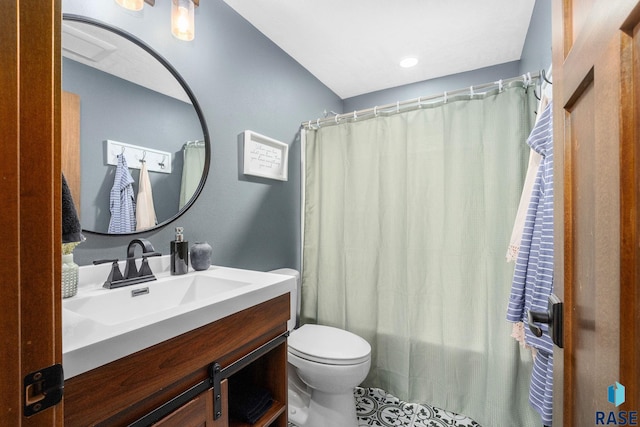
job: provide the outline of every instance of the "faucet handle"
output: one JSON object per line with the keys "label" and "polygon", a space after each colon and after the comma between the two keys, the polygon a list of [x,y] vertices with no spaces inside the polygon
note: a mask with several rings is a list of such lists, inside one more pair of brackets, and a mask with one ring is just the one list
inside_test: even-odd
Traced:
{"label": "faucet handle", "polygon": [[146,257],[143,257],[141,265],[139,272],[139,276],[153,276],[153,274],[149,265]]}
{"label": "faucet handle", "polygon": [[163,255],[159,252],[153,252],[149,253],[144,253],[142,257],[142,261],[139,272],[139,276],[153,276],[153,274],[149,265],[147,258],[150,257],[160,256]]}
{"label": "faucet handle", "polygon": [[104,259],[102,260],[97,260],[93,261],[93,264],[96,265],[111,262],[112,266],[110,273],[107,279],[104,283],[103,287],[107,288],[111,288],[112,283],[114,282],[123,280],[123,276],[119,268],[118,259]]}
{"label": "faucet handle", "polygon": [[117,259],[103,259],[101,260],[94,260],[93,263],[95,265],[107,263],[111,262],[111,263],[120,261]]}

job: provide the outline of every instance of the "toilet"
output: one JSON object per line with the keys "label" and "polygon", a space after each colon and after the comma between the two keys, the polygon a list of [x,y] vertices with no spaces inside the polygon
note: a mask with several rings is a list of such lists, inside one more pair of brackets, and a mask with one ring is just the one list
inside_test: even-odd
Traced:
{"label": "toilet", "polygon": [[367,376],[371,363],[371,347],[368,342],[356,334],[337,328],[322,325],[308,324],[298,327],[301,297],[301,283],[298,271],[290,269],[278,269],[270,272],[278,274],[296,277],[297,285],[295,292],[291,292],[291,317],[288,323],[289,336],[288,341],[288,420],[299,427],[358,427],[354,390]]}

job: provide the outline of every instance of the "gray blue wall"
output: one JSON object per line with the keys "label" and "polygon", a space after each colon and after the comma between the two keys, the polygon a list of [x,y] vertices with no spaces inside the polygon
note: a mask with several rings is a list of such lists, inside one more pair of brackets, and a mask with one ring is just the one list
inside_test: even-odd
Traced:
{"label": "gray blue wall", "polygon": [[[174,226],[184,226],[186,239],[192,242],[204,240],[213,245],[213,262],[218,265],[265,270],[280,267],[299,267],[300,212],[299,207],[300,154],[299,126],[302,121],[321,115],[324,109],[341,109],[342,101],[309,73],[220,0],[204,0],[196,10],[196,39],[192,42],[181,42],[170,34],[170,1],[157,1],[155,7],[146,6],[141,13],[128,12],[112,1],[63,0],[63,12],[86,16],[114,25],[143,40],[170,62],[183,77],[194,93],[203,111],[209,130],[212,146],[212,158],[207,182],[199,199],[183,216],[162,230],[141,234],[151,241],[157,250],[168,254]],[[290,144],[289,178],[288,182],[246,178],[238,170],[238,135],[246,128]],[[87,241],[75,248],[75,260],[80,264],[87,264],[96,258],[125,257],[125,248],[131,236],[104,236],[87,233]]]}
{"label": "gray blue wall", "polygon": [[[548,65],[550,61],[550,0],[537,0],[533,20],[549,20],[541,23],[533,22],[527,39],[536,40],[526,44],[524,51],[529,57],[521,61],[352,98],[343,101],[220,0],[206,0],[196,10],[196,39],[188,44],[174,39],[169,32],[169,2],[158,1],[153,8],[146,6],[142,13],[127,12],[111,1],[63,0],[63,12],[88,16],[117,26],[145,41],[173,64],[194,92],[204,113],[211,137],[212,159],[208,178],[202,194],[190,210],[163,230],[141,234],[151,240],[157,250],[168,253],[174,226],[185,226],[185,236],[189,241],[205,240],[213,244],[213,264],[260,270],[266,270],[284,266],[298,268],[300,263],[300,144],[298,132],[301,122],[323,116],[323,111],[344,112],[456,89],[521,74],[520,65],[530,63],[536,67],[525,71],[537,71],[540,63]],[[238,168],[238,135],[246,128],[290,144],[288,182],[244,177]],[[86,242],[76,248],[75,259],[80,264],[87,264],[97,258],[123,257],[130,237],[88,234]]]}
{"label": "gray blue wall", "polygon": [[534,10],[523,51],[520,63],[520,70],[518,74],[537,71],[543,69],[549,70],[552,60],[552,27],[551,0],[536,0]]}
{"label": "gray blue wall", "polygon": [[346,112],[394,103],[398,101],[410,100],[418,97],[436,95],[448,91],[467,88],[473,85],[478,85],[496,81],[502,78],[514,77],[519,75],[519,61],[507,63],[472,71],[457,74],[415,83],[399,87],[387,89],[350,98],[344,100],[344,107]]}

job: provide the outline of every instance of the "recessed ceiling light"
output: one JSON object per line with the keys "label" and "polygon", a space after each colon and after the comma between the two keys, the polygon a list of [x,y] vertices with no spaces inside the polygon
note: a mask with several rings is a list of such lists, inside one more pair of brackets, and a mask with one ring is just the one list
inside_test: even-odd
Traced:
{"label": "recessed ceiling light", "polygon": [[408,58],[404,58],[400,63],[400,66],[404,68],[409,68],[414,66],[417,65],[418,61],[418,59],[414,57],[406,57]]}

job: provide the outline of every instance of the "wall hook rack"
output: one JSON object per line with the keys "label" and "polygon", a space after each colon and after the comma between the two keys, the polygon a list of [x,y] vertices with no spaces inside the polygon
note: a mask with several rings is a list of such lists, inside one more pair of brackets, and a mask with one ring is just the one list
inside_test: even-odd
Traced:
{"label": "wall hook rack", "polygon": [[170,174],[172,169],[172,154],[168,152],[111,140],[105,140],[105,163],[111,165],[117,165],[117,156],[120,154],[124,156],[130,169],[141,169],[142,164],[145,163],[149,172],[157,172]]}

